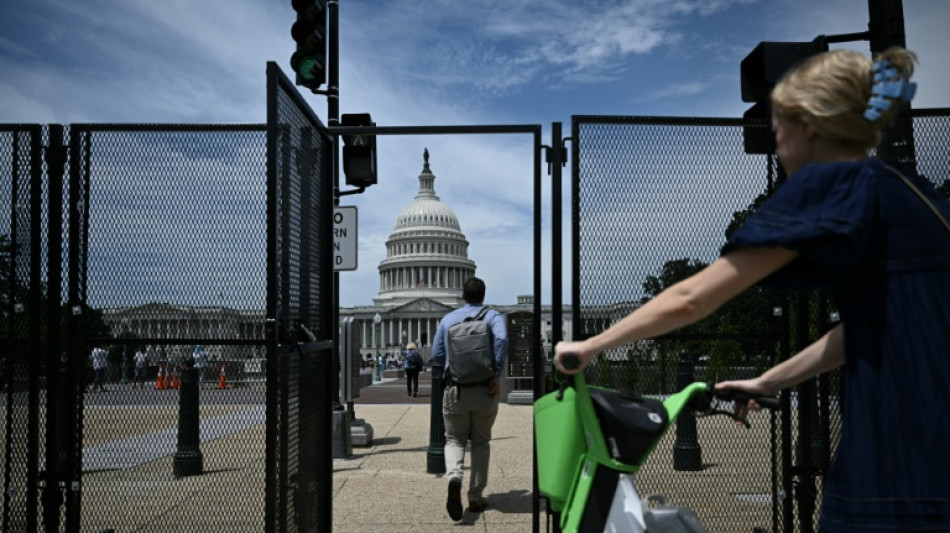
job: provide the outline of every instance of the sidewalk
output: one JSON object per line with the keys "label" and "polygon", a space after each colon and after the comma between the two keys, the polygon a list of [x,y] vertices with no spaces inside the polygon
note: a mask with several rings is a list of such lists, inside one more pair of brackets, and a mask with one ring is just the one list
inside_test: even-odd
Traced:
{"label": "sidewalk", "polygon": [[[234,533],[262,532],[265,511],[266,433],[262,387],[202,391],[202,446],[204,474],[177,479],[173,476],[177,418],[174,392],[116,386],[107,393],[88,396],[84,411],[84,463],[81,530],[148,533],[174,531],[226,531]],[[482,514],[466,513],[458,524],[450,519],[445,509],[447,483],[443,476],[427,473],[431,391],[428,375],[420,379],[419,397],[407,397],[405,379],[386,381],[364,388],[354,406],[356,416],[373,426],[374,433],[371,447],[353,447],[351,457],[333,460],[332,523],[334,532],[443,532],[459,526],[494,532],[527,532],[533,529],[532,498],[533,406],[501,404],[493,433],[489,478],[486,492],[489,508]],[[696,420],[702,443],[703,470],[673,472],[673,430],[656,449],[650,467],[638,473],[638,487],[643,495],[660,491],[676,504],[694,509],[711,531],[748,531],[757,525],[768,526],[772,520],[771,431],[767,414],[756,413],[751,430],[736,427],[727,419],[715,417]],[[10,492],[14,507],[25,505],[26,491]],[[542,510],[540,521],[544,532],[546,515]],[[14,523],[11,530],[26,529]]]}
{"label": "sidewalk", "polygon": [[[355,414],[374,427],[372,447],[354,448],[350,459],[334,459],[333,532],[393,531],[416,532],[442,532],[457,526],[474,526],[480,531],[524,533],[532,530],[532,406],[501,404],[493,433],[489,479],[486,491],[489,508],[481,514],[466,512],[461,522],[453,522],[445,510],[447,483],[443,476],[426,473],[429,441],[430,405],[408,404],[356,404]],[[467,505],[465,490],[469,479],[467,467],[469,458],[466,454],[466,475],[463,487],[463,504]],[[404,391],[405,383],[392,382]]]}
{"label": "sidewalk", "polygon": [[[466,512],[461,522],[452,521],[445,508],[447,481],[442,474],[427,474],[428,449],[430,442],[431,374],[425,372],[420,375],[418,397],[407,397],[405,378],[384,380],[362,388],[354,406],[355,414],[373,427],[374,435],[371,447],[355,447],[349,459],[334,459],[333,532],[395,531],[418,532],[442,532],[453,527],[475,527],[479,531],[532,532],[532,493],[533,410],[531,405],[509,405],[501,402],[493,430],[489,479],[485,494],[490,506],[483,514]],[[467,506],[466,492],[469,475],[470,456],[467,452],[462,504]]]}
{"label": "sidewalk", "polygon": [[[84,411],[84,441],[85,445],[81,531],[99,532],[227,531],[233,533],[263,531],[266,445],[266,430],[262,386],[201,391],[201,450],[204,460],[203,475],[174,478],[173,467],[177,429],[177,393],[115,385],[106,393],[89,394]],[[417,397],[407,397],[405,379],[389,380],[364,388],[354,406],[355,414],[373,426],[374,437],[370,447],[354,447],[348,459],[333,459],[332,500],[332,531],[337,532],[441,532],[455,526],[476,527],[478,531],[521,532],[532,531],[532,406],[501,404],[493,434],[490,473],[486,495],[490,508],[482,514],[466,513],[461,523],[452,522],[445,509],[447,482],[441,475],[427,474],[427,452],[429,447],[431,386],[429,376],[423,375]],[[15,507],[25,505],[25,491],[13,493]],[[22,529],[15,521],[12,531]]]}

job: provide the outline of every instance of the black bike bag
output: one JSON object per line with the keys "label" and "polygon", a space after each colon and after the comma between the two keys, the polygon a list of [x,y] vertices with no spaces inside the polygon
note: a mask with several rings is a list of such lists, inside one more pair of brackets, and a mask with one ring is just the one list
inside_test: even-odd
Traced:
{"label": "black bike bag", "polygon": [[609,452],[612,458],[626,464],[637,465],[651,448],[668,424],[668,412],[660,400],[644,397],[626,389],[618,391],[591,387],[589,392]]}

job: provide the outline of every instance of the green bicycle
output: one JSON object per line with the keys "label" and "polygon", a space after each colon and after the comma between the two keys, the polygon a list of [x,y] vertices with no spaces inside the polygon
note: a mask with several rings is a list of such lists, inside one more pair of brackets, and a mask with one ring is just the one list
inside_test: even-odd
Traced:
{"label": "green bicycle", "polygon": [[[638,495],[634,480],[635,474],[647,460],[666,432],[680,414],[689,410],[705,415],[722,414],[748,425],[747,421],[717,406],[724,402],[746,402],[751,399],[767,409],[778,409],[780,404],[777,398],[752,396],[736,390],[716,391],[712,383],[695,382],[662,401],[623,390],[619,391],[586,385],[583,373],[561,379],[559,389],[540,398],[534,405],[535,435],[537,449],[539,490],[548,501],[548,510],[560,515],[559,526],[564,532],[685,533],[703,533],[707,531],[694,512],[685,508],[669,506],[662,496],[652,496],[645,502]],[[562,356],[562,364],[567,368],[576,368],[579,362],[576,356]]]}

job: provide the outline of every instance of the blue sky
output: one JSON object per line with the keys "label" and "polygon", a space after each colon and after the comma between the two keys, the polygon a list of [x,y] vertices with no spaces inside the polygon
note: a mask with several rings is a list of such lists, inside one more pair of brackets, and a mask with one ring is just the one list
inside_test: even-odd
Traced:
{"label": "blue sky", "polygon": [[[867,0],[510,0],[506,1],[340,0],[341,70],[341,112],[371,112],[378,125],[543,124],[547,144],[551,122],[560,121],[569,135],[571,114],[738,117],[749,105],[740,101],[739,62],[760,41],[812,40],[816,35],[860,32],[867,28]],[[55,123],[114,122],[201,123],[261,123],[265,121],[265,62],[276,61],[287,73],[294,46],[289,31],[295,17],[289,1],[247,0],[74,0],[3,0],[0,15],[0,122]],[[341,273],[341,304],[369,305],[378,287],[377,267],[399,211],[410,203],[417,189],[423,148],[429,148],[437,195],[454,210],[471,243],[470,254],[489,286],[488,300],[503,305],[532,290],[532,211],[530,139],[525,136],[412,136],[379,140],[380,184],[360,196],[347,196],[342,202],[360,207],[359,271]],[[945,0],[907,0],[904,7],[908,46],[920,55],[916,108],[950,106],[950,56],[946,32],[950,3]],[[326,118],[326,98],[309,94],[305,96],[320,118]],[[866,52],[866,42],[845,45]],[[545,264],[550,264],[546,226]]]}

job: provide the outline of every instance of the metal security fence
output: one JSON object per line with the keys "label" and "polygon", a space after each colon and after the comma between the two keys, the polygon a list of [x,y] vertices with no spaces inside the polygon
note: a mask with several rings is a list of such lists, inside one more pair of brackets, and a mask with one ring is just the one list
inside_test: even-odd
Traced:
{"label": "metal security fence", "polygon": [[[158,524],[178,524],[193,531],[210,531],[226,525],[231,530],[262,531],[265,512],[265,380],[240,379],[246,367],[267,359],[264,314],[267,268],[265,130],[262,125],[202,125],[82,124],[70,126],[70,167],[73,185],[81,193],[78,277],[82,327],[76,343],[85,347],[73,356],[82,362],[81,474],[81,531],[147,530]],[[182,452],[182,424],[193,407],[198,414],[199,462],[187,470],[201,477],[182,477],[175,464]],[[198,385],[197,406],[181,402],[186,369],[195,355]],[[106,352],[104,376],[96,376],[97,361],[91,355],[96,349]]]}
{"label": "metal security fence", "polygon": [[[572,296],[574,337],[583,338],[602,331],[658,292],[715,260],[728,232],[738,227],[785,177],[774,155],[746,155],[745,146],[765,146],[771,133],[768,123],[735,119],[576,116],[573,120]],[[807,382],[783,397],[786,407],[780,415],[755,414],[752,432],[739,431],[717,418],[696,420],[696,441],[672,431],[658,447],[653,462],[637,474],[640,493],[665,493],[674,503],[695,509],[711,531],[747,531],[758,525],[777,531],[813,531],[821,495],[821,478],[832,457],[840,430],[839,394],[841,383],[837,372]],[[679,332],[607,352],[588,371],[590,381],[609,387],[630,387],[648,394],[668,394],[690,380],[715,381],[751,377],[809,344],[837,320],[836,312],[820,294],[807,293],[788,294],[752,289],[705,320]],[[950,196],[950,151],[946,150],[950,129],[950,108],[913,111],[917,170]],[[691,472],[673,465],[698,462],[700,467]]]}
{"label": "metal security fence", "polygon": [[[779,177],[774,158],[743,153],[743,121],[730,119],[583,117],[573,119],[573,262],[573,328],[578,339],[598,333],[665,288],[714,261],[725,238],[725,230],[753,204],[757,196],[767,193]],[[774,529],[782,500],[779,479],[774,477],[779,426],[769,414],[755,414],[751,431],[738,431],[728,419],[680,419],[679,424],[696,424],[695,441],[681,431],[671,431],[659,445],[651,462],[638,473],[638,488],[642,494],[663,493],[674,503],[695,509],[711,531],[749,531],[754,525]],[[593,382],[614,388],[631,387],[648,394],[668,395],[692,380],[718,380],[750,376],[770,364],[779,353],[784,307],[766,292],[754,290],[743,296],[743,300],[678,333],[605,352],[588,374]]]}
{"label": "metal security fence", "polygon": [[268,62],[268,144],[268,253],[269,257],[267,303],[269,349],[277,356],[268,360],[268,375],[280,377],[268,391],[268,428],[267,531],[330,531],[332,524],[332,464],[333,342],[332,227],[333,205],[333,143],[326,130],[276,64]]}
{"label": "metal security fence", "polygon": [[937,109],[916,109],[912,111],[914,134],[915,154],[915,162],[919,173],[930,180],[936,187],[944,187],[944,196],[950,199],[950,191],[945,187],[950,187],[947,183],[950,178],[950,151],[947,146],[950,142],[950,108],[939,108]]}
{"label": "metal security fence", "polygon": [[152,125],[146,124],[0,125],[0,307],[3,479],[1,531],[329,531],[331,522],[332,453],[331,448],[332,261],[332,139],[279,70],[268,65],[268,125]]}
{"label": "metal security fence", "polygon": [[49,266],[44,248],[52,232],[54,240],[59,231],[50,232],[48,220],[50,187],[44,171],[43,148],[47,141],[47,133],[40,125],[2,125],[0,129],[0,199],[4,208],[0,211],[0,298],[2,309],[0,328],[0,359],[3,418],[0,433],[4,464],[1,526],[4,531],[35,530],[41,521],[43,507],[40,502],[50,505],[41,488],[50,482],[39,465],[39,458],[47,446],[47,397],[42,385],[48,378],[46,362],[40,355],[52,341],[50,333],[59,334],[58,328],[47,328],[49,317],[47,291],[59,291],[47,283]]}

